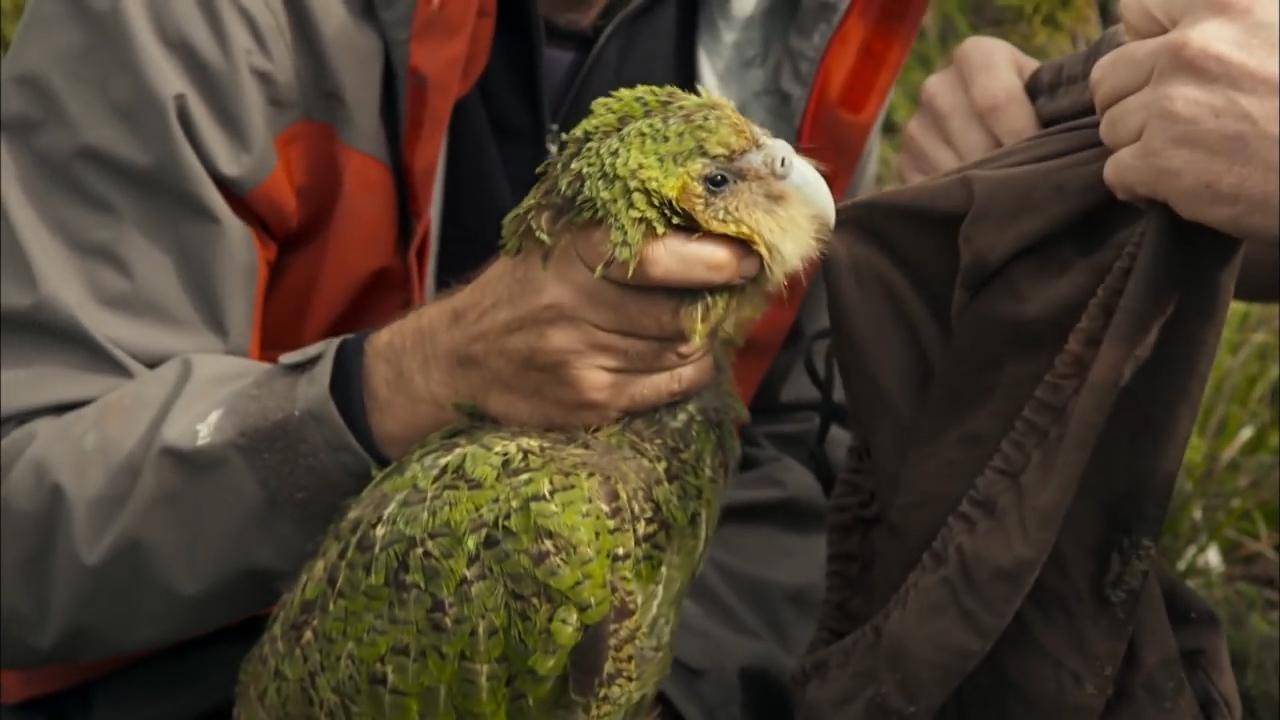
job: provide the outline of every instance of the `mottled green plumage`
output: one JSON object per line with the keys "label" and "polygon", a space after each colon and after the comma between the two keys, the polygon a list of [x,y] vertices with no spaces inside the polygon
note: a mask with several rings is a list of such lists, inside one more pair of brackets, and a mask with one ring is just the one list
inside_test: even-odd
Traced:
{"label": "mottled green plumage", "polygon": [[[723,371],[716,385],[690,399],[604,427],[574,432],[505,428],[475,416],[431,437],[376,478],[328,533],[317,555],[278,606],[263,638],[243,665],[237,696],[238,718],[646,718],[659,682],[670,666],[670,640],[683,590],[697,568],[715,523],[718,497],[739,456],[735,428],[744,415]],[[560,152],[540,169],[540,182],[504,224],[503,251],[524,252],[532,239],[550,245],[566,225],[596,221],[610,228],[614,258],[632,263],[644,242],[672,226],[730,231],[768,254],[774,242],[806,242],[811,256],[822,230],[794,196],[758,176],[742,160],[766,137],[723,101],[666,88],[636,88],[596,102],[588,119],[566,136]],[[733,171],[742,180],[733,189],[707,197],[703,177],[714,167]],[[722,311],[779,283],[765,279],[714,299]],[[707,306],[707,297],[690,296],[691,307]]]}
{"label": "mottled green plumage", "polygon": [[542,166],[543,179],[503,223],[503,250],[518,251],[531,236],[549,245],[552,239],[545,220],[549,217],[603,223],[612,231],[613,260],[634,264],[645,241],[676,226],[694,226],[697,222],[679,200],[689,184],[717,163],[733,158],[759,143],[759,131],[722,99],[685,93],[671,88],[643,87],[622,91],[596,101],[589,116],[561,139],[559,151]]}

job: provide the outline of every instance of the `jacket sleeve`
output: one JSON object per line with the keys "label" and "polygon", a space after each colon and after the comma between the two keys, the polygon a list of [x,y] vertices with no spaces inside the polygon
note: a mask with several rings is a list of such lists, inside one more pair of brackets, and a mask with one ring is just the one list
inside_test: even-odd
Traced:
{"label": "jacket sleeve", "polygon": [[326,341],[270,364],[249,359],[264,272],[256,238],[227,200],[261,182],[274,164],[273,136],[296,113],[287,41],[273,9],[254,2],[171,3],[166,0],[85,3],[75,0],[32,2],[0,71],[3,94],[0,326],[3,338],[0,469],[0,647],[7,669],[89,660],[166,645],[245,617],[270,606],[342,501],[362,487],[372,465],[334,408],[328,384],[338,340]]}

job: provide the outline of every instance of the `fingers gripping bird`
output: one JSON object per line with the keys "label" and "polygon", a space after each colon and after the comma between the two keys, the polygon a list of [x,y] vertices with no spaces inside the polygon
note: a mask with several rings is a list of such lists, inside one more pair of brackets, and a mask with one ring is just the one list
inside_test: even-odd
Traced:
{"label": "fingers gripping bird", "polygon": [[730,385],[725,357],[785,279],[817,255],[834,222],[834,202],[818,172],[789,146],[748,121],[723,99],[666,87],[638,86],[599,99],[539,170],[536,185],[503,222],[502,251],[511,254],[547,250],[570,228],[597,224],[608,230],[608,262],[634,267],[646,242],[676,228],[720,234],[746,242],[763,260],[763,272],[745,285],[691,294],[683,316],[690,338],[711,342],[721,360],[717,382],[689,399],[588,430],[551,431],[501,426],[475,415],[429,437],[408,455],[379,474],[338,520],[277,608],[263,637],[241,667],[236,712],[239,718],[644,718],[671,661],[670,642],[681,598],[703,555],[717,518],[718,499],[739,457],[736,427],[746,414]]}

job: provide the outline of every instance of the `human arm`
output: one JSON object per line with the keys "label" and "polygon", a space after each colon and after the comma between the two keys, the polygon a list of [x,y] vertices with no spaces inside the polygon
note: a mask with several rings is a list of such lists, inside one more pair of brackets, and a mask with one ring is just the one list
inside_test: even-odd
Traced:
{"label": "human arm", "polygon": [[[169,644],[260,611],[272,603],[335,512],[367,481],[372,463],[349,431],[331,395],[339,338],[325,340],[273,364],[251,359],[270,244],[297,238],[259,236],[265,223],[237,201],[278,164],[275,132],[302,115],[289,39],[277,6],[174,6],[165,2],[90,8],[48,0],[30,8],[23,35],[47,44],[20,43],[4,61],[4,236],[3,653],[6,668],[92,659]],[[510,358],[491,346],[460,380],[426,362],[461,334],[488,344],[475,330],[437,322],[445,303],[434,303],[373,334],[405,341],[364,358],[363,369],[385,380],[384,399],[370,403],[408,443],[450,419],[453,401],[487,401],[436,387],[483,388],[489,360]],[[594,311],[622,303],[635,323],[648,322],[651,304],[624,291],[621,280],[591,290],[616,293],[610,304],[593,294],[555,299],[560,308],[579,308],[572,336],[582,337]],[[595,362],[626,361],[629,344],[596,336],[584,356]],[[530,274],[488,286],[531,293],[535,282],[554,287],[553,273]],[[709,263],[737,278],[744,258],[731,248]],[[644,261],[632,283],[668,284],[670,278]],[[616,393],[627,402],[662,402],[662,387],[648,393]],[[642,386],[650,375],[643,357],[628,366]],[[503,305],[492,317],[528,333]],[[699,264],[673,250],[676,268],[698,270]],[[490,383],[510,392],[523,383],[506,376],[507,383]],[[617,412],[612,395],[596,403]],[[629,320],[606,334],[628,334]],[[705,366],[696,352],[684,363]],[[588,262],[571,269],[589,277]]]}
{"label": "human arm", "polygon": [[170,644],[268,607],[343,499],[358,490],[371,467],[332,405],[328,385],[335,342],[329,340],[275,364],[250,359],[259,271],[258,240],[227,198],[254,185],[275,160],[272,133],[286,122],[294,87],[279,19],[264,5],[140,3],[121,7],[46,0],[28,7],[22,34],[3,62],[2,231],[3,434],[0,485],[0,634],[5,668],[95,659]]}
{"label": "human arm", "polygon": [[1101,140],[1114,152],[1103,170],[1106,183],[1121,199],[1161,201],[1183,217],[1245,240],[1245,254],[1237,294],[1250,299],[1276,299],[1280,260],[1280,91],[1279,11],[1276,3],[1227,0],[1188,3],[1180,0],[1127,0],[1119,5],[1127,42],[1098,61],[1090,75],[1090,86],[1101,120]]}
{"label": "human arm", "polygon": [[[1098,61],[1090,79],[1100,113],[1102,141],[1116,151],[1103,173],[1108,184],[1121,198],[1161,200],[1185,217],[1247,240],[1235,296],[1248,300],[1275,300],[1280,292],[1280,251],[1276,243],[1277,199],[1276,21],[1274,4],[1224,3],[1222,7],[1251,8],[1259,17],[1215,11],[1211,2],[1201,11],[1219,18],[1215,23],[1192,19],[1182,33],[1132,41],[1163,26],[1154,18],[1191,5],[1155,1],[1122,5],[1120,14],[1134,16],[1140,30],[1130,30],[1130,41]],[[981,129],[1002,121],[1018,128],[1007,135],[1015,141],[1036,132],[1038,124],[1022,83],[1036,65],[1010,44],[992,37],[967,39],[957,50],[953,65],[926,80],[918,111],[904,131],[898,174],[908,183],[951,170],[992,149],[989,130],[983,143]],[[967,73],[982,76],[986,88],[976,99],[964,80]],[[1228,56],[1220,63],[1212,59],[1223,52]]]}

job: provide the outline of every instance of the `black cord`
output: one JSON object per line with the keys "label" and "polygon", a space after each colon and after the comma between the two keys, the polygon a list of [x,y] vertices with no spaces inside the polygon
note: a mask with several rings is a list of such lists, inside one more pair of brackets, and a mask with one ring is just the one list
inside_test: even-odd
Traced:
{"label": "black cord", "polygon": [[828,341],[820,363],[816,352],[818,344],[831,339],[831,328],[823,328],[805,336],[801,353],[803,367],[808,380],[818,392],[818,400],[808,402],[791,402],[779,401],[763,408],[773,412],[790,413],[807,412],[817,414],[819,422],[813,445],[809,449],[809,457],[819,483],[825,495],[829,497],[835,482],[836,472],[826,452],[826,442],[833,425],[847,425],[847,408],[836,400],[835,393],[837,374],[834,351]]}

